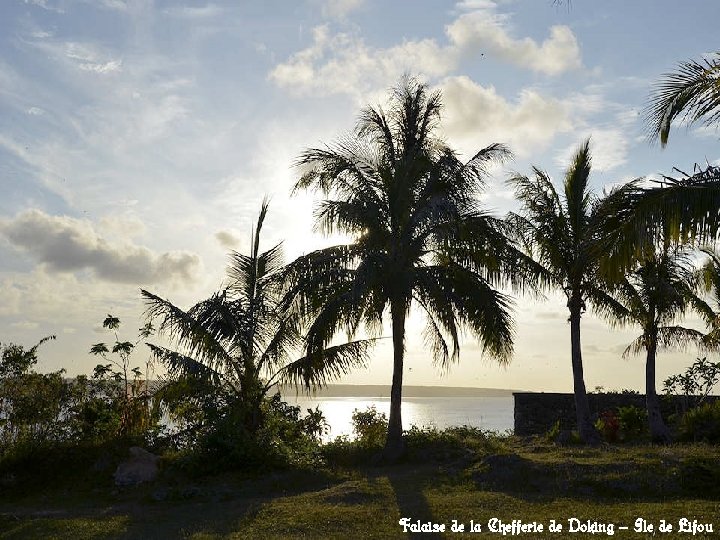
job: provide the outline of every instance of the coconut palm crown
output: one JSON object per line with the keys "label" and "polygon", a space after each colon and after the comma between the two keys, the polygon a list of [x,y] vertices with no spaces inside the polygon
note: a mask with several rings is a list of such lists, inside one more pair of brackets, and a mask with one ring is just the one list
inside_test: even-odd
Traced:
{"label": "coconut palm crown", "polygon": [[[345,329],[352,334],[362,325],[371,332],[381,332],[384,313],[389,308],[394,353],[390,417],[384,456],[391,461],[403,452],[401,406],[406,328],[406,319],[413,304],[426,313],[425,341],[436,362],[445,367],[459,358],[461,327],[466,326],[479,340],[483,351],[502,363],[509,361],[513,340],[513,324],[510,314],[511,298],[495,289],[518,263],[503,232],[503,222],[485,213],[477,202],[490,164],[508,159],[510,151],[500,143],[485,147],[464,164],[435,134],[441,112],[441,95],[406,77],[392,93],[388,109],[368,107],[360,115],[354,134],[330,146],[305,150],[296,163],[304,171],[294,190],[316,190],[324,197],[315,211],[316,227],[325,233],[340,232],[352,235],[352,242],[319,250],[299,259],[298,274],[303,277],[304,296],[311,305],[321,307],[308,332],[309,355],[329,343],[338,331]],[[526,277],[519,270],[512,276],[516,285]]]}
{"label": "coconut palm crown", "polygon": [[229,283],[211,297],[196,304],[186,311],[147,291],[141,290],[147,304],[146,317],[160,320],[158,333],[167,336],[177,350],[154,344],[148,344],[154,357],[166,365],[171,375],[197,378],[212,387],[219,401],[240,411],[246,429],[253,433],[261,424],[261,402],[275,383],[304,381],[308,386],[321,385],[333,378],[366,364],[369,341],[361,340],[313,350],[313,357],[298,355],[304,345],[299,313],[287,298],[287,267],[283,264],[282,247],[279,243],[265,252],[259,251],[260,235],[269,204],[265,200],[252,236],[249,256],[233,251],[228,271]]}

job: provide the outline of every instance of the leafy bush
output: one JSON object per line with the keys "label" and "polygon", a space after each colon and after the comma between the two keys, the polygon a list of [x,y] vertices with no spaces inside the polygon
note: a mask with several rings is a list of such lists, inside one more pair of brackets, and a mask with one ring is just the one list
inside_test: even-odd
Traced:
{"label": "leafy bush", "polygon": [[353,430],[357,440],[360,445],[366,447],[380,447],[384,444],[388,428],[388,420],[385,413],[379,413],[374,405],[364,411],[354,410],[352,417]]}
{"label": "leafy bush", "polygon": [[681,396],[683,397],[683,412],[704,402],[720,379],[720,362],[715,363],[708,361],[706,357],[699,358],[683,373],[672,376],[664,380],[664,390],[666,394]]}
{"label": "leafy bush", "polygon": [[703,441],[713,443],[720,443],[720,401],[715,401],[711,403],[706,403],[688,411],[681,417],[678,429],[678,440],[689,441]]}
{"label": "leafy bush", "polygon": [[194,445],[186,448],[177,463],[197,473],[216,472],[229,469],[244,469],[300,467],[316,466],[323,463],[320,447],[321,436],[327,431],[327,423],[321,411],[308,409],[307,415],[302,416],[300,407],[290,405],[282,400],[279,393],[270,398],[266,398],[261,405],[262,420],[258,429],[252,431],[246,426],[247,411],[243,410],[243,402],[237,402],[222,409],[215,409],[214,417],[205,422],[203,431],[190,431],[194,438]]}
{"label": "leafy bush", "polygon": [[620,422],[615,412],[610,410],[601,413],[595,424],[596,429],[601,433],[607,442],[617,442],[620,429]]}
{"label": "leafy bush", "polygon": [[633,440],[642,436],[647,431],[647,410],[633,405],[623,407],[618,407],[617,412],[621,433],[624,440]]}

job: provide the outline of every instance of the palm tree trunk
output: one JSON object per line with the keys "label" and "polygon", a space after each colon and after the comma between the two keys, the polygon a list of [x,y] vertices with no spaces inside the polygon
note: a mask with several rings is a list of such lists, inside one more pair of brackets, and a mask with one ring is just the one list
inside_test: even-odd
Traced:
{"label": "palm tree trunk", "polygon": [[398,460],[404,452],[404,442],[402,438],[402,419],[401,415],[404,347],[406,309],[403,301],[391,300],[391,307],[392,329],[394,354],[393,377],[391,391],[390,413],[388,427],[388,432],[383,457],[386,462],[393,462]]}
{"label": "palm tree trunk", "polygon": [[571,333],[571,358],[573,374],[574,394],[576,413],[577,426],[580,438],[584,443],[595,445],[600,443],[600,437],[592,422],[587,394],[585,385],[582,360],[580,327],[582,302],[579,297],[573,296],[569,302]]}
{"label": "palm tree trunk", "polygon": [[669,430],[662,419],[659,400],[656,391],[655,381],[656,375],[655,371],[657,344],[656,339],[651,338],[647,348],[646,371],[646,405],[651,439],[656,442],[667,443],[671,442],[671,435]]}

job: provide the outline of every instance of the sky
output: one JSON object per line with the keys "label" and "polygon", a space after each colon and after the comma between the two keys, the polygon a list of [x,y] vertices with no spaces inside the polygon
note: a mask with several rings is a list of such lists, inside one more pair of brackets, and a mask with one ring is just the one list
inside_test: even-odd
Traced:
{"label": "sky", "polygon": [[[654,83],[681,61],[714,54],[720,3],[710,0],[683,3],[663,0],[609,1],[574,0],[559,6],[549,0],[522,1],[502,0],[267,0],[262,2],[127,0],[3,0],[0,4],[0,342],[31,345],[50,333],[58,338],[42,347],[38,371],[65,368],[70,375],[90,372],[98,360],[88,354],[91,344],[112,339],[100,326],[108,312],[122,319],[121,338],[131,339],[143,321],[142,287],[187,308],[222,287],[229,250],[246,251],[262,198],[271,198],[263,241],[265,249],[282,241],[287,260],[344,239],[324,237],[313,230],[312,194],[290,195],[299,172],[292,165],[303,149],[331,143],[351,131],[361,107],[382,103],[404,73],[412,74],[443,94],[442,137],[465,158],[495,141],[510,145],[515,160],[492,170],[482,201],[498,217],[518,208],[505,181],[512,173],[530,174],[533,165],[547,171],[559,186],[571,153],[589,136],[593,158],[592,187],[598,192],[637,177],[654,178],[720,159],[717,131],[697,126],[675,128],[666,150],[648,141],[641,114]],[[407,343],[405,384],[486,387],[546,391],[572,391],[567,309],[562,296],[550,292],[543,298],[515,295],[516,349],[510,365],[498,366],[470,335],[465,337],[459,363],[444,371],[432,365],[422,340],[423,315],[412,312]],[[586,387],[643,389],[643,357],[620,358],[638,329],[615,329],[589,312],[582,323]],[[357,371],[338,382],[362,384],[390,384],[392,351],[387,340],[373,351],[369,368]],[[658,382],[692,364],[696,350],[662,352],[658,358]],[[139,348],[133,363],[145,363],[145,348]]]}

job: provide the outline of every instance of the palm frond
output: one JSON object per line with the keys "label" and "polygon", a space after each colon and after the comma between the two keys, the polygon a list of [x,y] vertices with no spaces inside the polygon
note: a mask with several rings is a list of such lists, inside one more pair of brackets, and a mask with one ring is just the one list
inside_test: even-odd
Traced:
{"label": "palm frond", "polygon": [[667,143],[672,122],[679,118],[691,124],[702,119],[705,125],[712,125],[720,119],[720,60],[716,58],[700,62],[692,60],[681,62],[675,72],[666,73],[655,86],[644,114],[650,140],[659,139],[663,148]]}
{"label": "palm frond", "polygon": [[366,367],[368,362],[368,350],[378,340],[374,339],[366,339],[347,342],[341,345],[328,347],[321,351],[307,355],[285,366],[279,373],[281,380],[285,382],[298,385],[302,384],[307,390],[325,385],[343,375],[347,374],[356,369]]}

